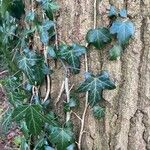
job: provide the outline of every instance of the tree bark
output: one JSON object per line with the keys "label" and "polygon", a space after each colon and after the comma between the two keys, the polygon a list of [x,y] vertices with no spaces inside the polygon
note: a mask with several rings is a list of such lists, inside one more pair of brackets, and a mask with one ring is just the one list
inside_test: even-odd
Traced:
{"label": "tree bark", "polygon": [[[150,0],[97,0],[97,26],[109,26],[109,20],[107,16],[107,8],[112,4],[119,8],[125,7],[127,9],[132,21],[134,22],[136,31],[134,36],[129,45],[125,50],[120,59],[116,61],[108,61],[108,50],[110,46],[102,50],[90,49],[88,53],[88,60],[89,70],[95,73],[97,73],[103,70],[109,70],[110,76],[116,80],[117,89],[104,92],[104,98],[108,103],[106,107],[106,114],[104,118],[99,121],[94,119],[90,108],[89,108],[86,116],[85,127],[86,132],[83,136],[82,145],[82,150],[150,150]],[[85,36],[88,30],[93,27],[94,4],[94,0],[58,0],[60,7],[60,13],[58,14],[57,23],[58,38],[59,42],[64,41],[68,43],[77,42],[85,45]],[[56,72],[59,74],[53,74],[52,79],[52,98],[56,98],[58,94],[58,89],[61,85],[63,78],[62,74],[63,70],[58,69]],[[81,73],[70,78],[70,86],[73,84],[78,85],[79,81],[83,80],[83,76],[85,69],[84,58],[82,58]],[[73,118],[77,139],[78,137],[80,123],[78,119]],[[83,111],[83,107],[85,100],[82,96],[80,108],[76,111],[81,115]],[[62,109],[62,102],[58,102],[57,111],[60,113]]]}

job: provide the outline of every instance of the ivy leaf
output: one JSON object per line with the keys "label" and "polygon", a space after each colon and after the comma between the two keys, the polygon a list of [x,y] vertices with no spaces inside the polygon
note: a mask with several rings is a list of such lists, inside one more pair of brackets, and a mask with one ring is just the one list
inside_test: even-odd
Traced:
{"label": "ivy leaf", "polygon": [[42,26],[44,30],[48,30],[53,27],[54,27],[54,22],[50,20],[46,19],[48,20],[44,20],[42,24]]}
{"label": "ivy leaf", "polygon": [[29,93],[28,93],[20,86],[20,82],[19,79],[14,76],[11,76],[5,79],[3,85],[4,83],[7,93],[8,100],[13,106],[17,106],[17,105],[22,103],[29,95]]}
{"label": "ivy leaf", "polygon": [[46,10],[45,12],[47,16],[50,20],[53,20],[53,14],[52,10]]}
{"label": "ivy leaf", "polygon": [[2,25],[0,27],[0,33],[1,43],[5,45],[8,44],[8,43],[11,39],[12,41],[15,34],[16,27],[14,18],[11,17],[7,11],[3,19]]}
{"label": "ivy leaf", "polygon": [[51,57],[56,58],[57,56],[55,51],[53,47],[52,46],[48,46],[47,51],[48,56]]}
{"label": "ivy leaf", "polygon": [[123,8],[123,9],[120,10],[119,15],[124,18],[128,17],[127,16],[127,10]]}
{"label": "ivy leaf", "polygon": [[102,28],[92,29],[90,29],[87,34],[86,37],[86,39],[88,43],[93,45],[97,48],[100,49],[104,47],[105,47],[106,44],[111,42],[111,35],[108,29],[104,27],[100,27]]}
{"label": "ivy leaf", "polygon": [[18,107],[14,109],[12,116],[13,119],[17,121],[19,121],[25,119],[27,126],[29,130],[32,134],[39,134],[41,132],[43,120],[45,120],[45,119],[41,113],[42,109],[40,105],[37,105],[34,104],[30,105],[26,105],[18,106]]}
{"label": "ivy leaf", "polygon": [[85,53],[86,52],[86,48],[85,47],[75,43],[70,46],[64,45],[66,44],[61,45],[59,49],[60,49],[60,52],[58,54],[59,57],[64,60],[70,65],[71,69],[71,71],[75,74],[79,73],[80,65],[80,59],[79,59],[81,55]]}
{"label": "ivy leaf", "polygon": [[79,103],[76,97],[73,95],[74,96],[70,96],[70,99],[68,103],[64,103],[64,112],[68,112],[72,109],[70,108],[76,108],[74,107],[79,106]]}
{"label": "ivy leaf", "polygon": [[[39,25],[38,28],[40,34],[40,38],[43,43],[46,44],[47,44],[49,40],[54,34],[54,29],[53,31],[54,26],[54,22],[50,20],[44,20],[42,24],[43,25]],[[51,31],[50,35],[49,32],[47,31],[51,30]]]}
{"label": "ivy leaf", "polygon": [[51,130],[50,136],[50,140],[54,145],[55,143],[58,150],[63,150],[65,149],[74,142],[74,138],[73,133],[70,129],[66,128],[58,127],[52,127]]}
{"label": "ivy leaf", "polygon": [[90,105],[94,106],[96,104],[102,99],[102,91],[105,89],[111,90],[116,88],[116,87],[113,81],[111,81],[109,75],[107,71],[102,71],[101,74],[95,75],[97,76],[93,75],[89,76],[86,80],[79,85],[77,89],[77,92],[85,92],[89,91],[89,96],[88,98]]}
{"label": "ivy leaf", "polygon": [[28,21],[33,21],[35,17],[35,13],[33,11],[29,11],[26,16],[25,19]]}
{"label": "ivy leaf", "polygon": [[2,14],[4,14],[7,10],[10,14],[10,15],[18,19],[22,18],[21,17],[25,12],[24,8],[25,8],[24,4],[22,0],[12,0],[14,1],[10,0],[3,0],[2,2],[1,0],[2,10]]}
{"label": "ivy leaf", "polygon": [[1,124],[2,131],[5,133],[7,133],[11,127],[12,123],[12,117],[11,117],[13,110],[10,108],[6,111],[5,112],[2,116],[2,118],[0,122]]}
{"label": "ivy leaf", "polygon": [[121,46],[117,44],[118,45],[114,45],[109,51],[109,54],[110,60],[115,60],[120,56],[122,51],[122,47]]}
{"label": "ivy leaf", "polygon": [[28,96],[26,92],[25,94],[25,91],[19,88],[18,88],[14,91],[12,91],[8,93],[8,100],[13,106],[17,106],[17,105],[22,103],[23,101],[24,103],[24,98],[25,100]]}
{"label": "ivy leaf", "polygon": [[117,12],[115,6],[111,5],[110,8],[108,17],[109,16],[110,17],[117,16]]}
{"label": "ivy leaf", "polygon": [[100,118],[104,117],[105,113],[105,108],[98,106],[94,106],[93,109],[93,114],[96,119],[102,119]]}
{"label": "ivy leaf", "polygon": [[111,34],[117,34],[117,37],[119,44],[124,45],[127,43],[128,43],[129,40],[131,36],[133,36],[135,28],[134,30],[134,26],[133,23],[129,20],[123,21],[125,20],[117,20],[114,22],[113,23],[110,29]]}
{"label": "ivy leaf", "polygon": [[49,38],[48,31],[44,30],[41,30],[40,34],[40,38],[42,43],[47,44],[49,40]]}
{"label": "ivy leaf", "polygon": [[41,83],[44,78],[45,74],[45,68],[44,61],[43,57],[40,56],[36,53],[32,51],[28,50],[24,50],[24,54],[22,55],[18,54],[17,57],[17,62],[19,69],[23,71],[26,75],[30,82],[30,83],[35,84],[35,81],[37,84]]}
{"label": "ivy leaf", "polygon": [[11,15],[16,18],[19,19],[21,19],[21,17],[24,13],[25,15],[25,6],[23,1],[21,0],[13,0],[13,2],[11,1],[12,6],[11,4],[10,7],[8,9]]}
{"label": "ivy leaf", "polygon": [[27,109],[27,110],[25,118],[26,123],[29,130],[32,134],[38,134],[42,131],[42,127],[43,119],[44,118],[41,114],[41,109],[40,105],[33,105],[31,106]]}
{"label": "ivy leaf", "polygon": [[55,11],[59,9],[59,7],[57,3],[52,0],[51,1],[49,0],[41,0],[41,3],[44,10],[50,10]]}

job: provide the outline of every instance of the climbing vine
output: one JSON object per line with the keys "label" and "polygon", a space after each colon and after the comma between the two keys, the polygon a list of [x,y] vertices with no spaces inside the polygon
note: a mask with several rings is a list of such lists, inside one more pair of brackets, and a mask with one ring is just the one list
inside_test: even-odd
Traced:
{"label": "climbing vine", "polygon": [[[87,54],[93,45],[97,50],[101,50],[111,43],[113,45],[109,52],[109,56],[110,60],[115,60],[122,56],[120,55],[126,47],[134,33],[134,25],[128,17],[126,9],[117,10],[114,6],[111,5],[108,16],[111,22],[109,27],[97,27],[96,22],[97,12],[96,8],[97,4],[96,0],[94,2],[94,15],[93,28],[88,31],[85,38],[87,43],[85,46],[78,43],[68,44],[64,42],[59,44],[58,40],[55,14],[59,9],[59,5],[53,0],[31,0],[27,3],[30,8],[26,9],[26,2],[19,0],[1,0],[0,33],[1,54],[3,57],[3,61],[6,62],[9,72],[9,76],[0,81],[5,87],[10,106],[3,116],[3,120],[2,125],[6,131],[12,124],[12,122],[16,122],[23,134],[21,137],[20,149],[24,150],[31,149],[40,149],[51,150],[55,149],[60,150],[71,150],[76,148],[81,149],[82,136],[85,132],[84,127],[85,118],[88,107],[91,107],[93,111],[93,115],[97,120],[103,117],[105,113],[105,107],[100,105],[100,102],[103,101],[103,89],[112,90],[116,88],[114,81],[109,77],[109,71],[102,70],[99,74],[94,75],[88,68],[88,59]],[[62,82],[62,87],[58,93],[58,97],[55,101],[56,108],[63,92],[65,91],[66,97],[64,100],[64,111],[66,115],[66,120],[62,121],[59,120],[59,116],[53,112],[53,108],[51,108],[52,99],[51,98],[51,76],[55,71],[55,67],[52,67],[50,62],[51,58],[57,65],[58,61],[62,65],[64,72],[64,78]],[[70,87],[69,84],[70,76],[75,76],[80,73],[80,58],[83,54],[85,57],[85,80],[75,87]],[[82,117],[76,113],[74,108],[79,106],[78,98],[81,93],[85,93],[85,105],[83,109]],[[79,120],[81,124],[79,134],[76,139],[73,129],[73,125],[71,119],[73,113]],[[41,97],[41,93],[40,89],[44,82],[46,82],[46,89],[45,98]]]}

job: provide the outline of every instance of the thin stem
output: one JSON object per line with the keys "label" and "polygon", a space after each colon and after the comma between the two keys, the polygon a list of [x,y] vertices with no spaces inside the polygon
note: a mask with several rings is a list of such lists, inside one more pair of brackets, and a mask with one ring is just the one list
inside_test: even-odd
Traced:
{"label": "thin stem", "polygon": [[[81,120],[81,126],[80,130],[79,137],[77,145],[79,150],[81,150],[82,137],[84,132],[86,132],[84,130],[85,120],[86,114],[88,107],[88,92],[86,92],[85,103],[85,105]],[[96,28],[97,16],[97,0],[94,0],[94,30]],[[88,57],[86,52],[85,55],[85,71],[88,72]],[[86,47],[88,47],[88,43],[87,42]]]}
{"label": "thin stem", "polygon": [[[83,136],[84,131],[85,119],[88,106],[88,92],[86,92],[86,96],[85,101],[86,99],[85,104],[85,105],[81,120],[81,126],[79,136],[78,143],[77,146],[78,144],[78,149],[81,150],[82,134]],[[88,71],[88,66],[87,53],[85,55],[85,69],[87,73]]]}
{"label": "thin stem", "polygon": [[[67,103],[69,103],[70,99],[69,85],[69,80],[67,76],[66,75],[65,82],[65,88],[67,99]],[[66,114],[66,121],[67,123],[70,119],[71,114],[72,113],[68,112]]]}
{"label": "thin stem", "polygon": [[59,48],[58,43],[58,38],[57,29],[56,20],[54,16],[53,14],[53,16],[54,20],[53,18],[55,25],[54,24],[55,36],[55,42],[56,50],[60,49]]}
{"label": "thin stem", "polygon": [[75,113],[76,112],[71,111],[71,114],[73,114],[81,121],[82,121],[81,117]]}
{"label": "thin stem", "polygon": [[59,101],[62,94],[64,90],[65,81],[63,80],[60,90],[60,91],[56,100],[55,105],[56,106]]}
{"label": "thin stem", "polygon": [[45,97],[43,101],[44,102],[48,99],[50,92],[50,76],[48,75],[46,75],[47,79],[46,78],[47,82],[47,89]]}
{"label": "thin stem", "polygon": [[97,14],[97,0],[94,0],[94,29],[96,28],[97,20],[97,16],[96,18]]}
{"label": "thin stem", "polygon": [[8,70],[3,70],[5,71],[0,72],[0,75],[2,75],[9,72]]}
{"label": "thin stem", "polygon": [[[50,84],[50,76],[48,75],[46,75],[47,89],[45,97],[43,101],[44,102],[48,99],[50,92],[51,89]],[[44,45],[44,56],[45,62],[48,66],[47,55],[47,45]],[[44,12],[43,14],[43,20],[45,17]]]}

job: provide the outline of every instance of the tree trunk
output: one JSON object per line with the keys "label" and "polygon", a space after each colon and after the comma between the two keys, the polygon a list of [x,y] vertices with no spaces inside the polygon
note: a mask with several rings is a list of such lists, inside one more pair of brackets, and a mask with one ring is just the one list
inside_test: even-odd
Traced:
{"label": "tree trunk", "polygon": [[[97,73],[103,70],[109,70],[111,77],[115,79],[117,87],[116,90],[108,91],[104,92],[104,98],[108,103],[106,107],[106,114],[104,118],[99,121],[94,119],[90,107],[86,115],[85,126],[86,133],[83,135],[82,146],[82,150],[150,150],[150,0],[97,0],[97,26],[109,26],[109,20],[107,16],[107,8],[112,4],[119,8],[126,7],[130,16],[135,25],[136,31],[133,39],[131,39],[130,43],[119,60],[115,61],[108,61],[108,48],[101,50],[91,49],[88,53],[88,60],[89,70],[95,73]],[[90,28],[93,28],[94,0],[58,0],[60,7],[60,14],[58,14],[57,22],[58,38],[59,42],[64,41],[68,43],[77,42],[85,45],[85,35]],[[52,88],[52,97],[56,99],[58,92],[58,87],[60,87],[63,79],[62,72],[64,70],[58,70],[60,74],[52,76],[52,84],[54,85]],[[72,84],[77,85],[83,78],[83,74],[85,70],[84,58],[82,58],[81,73],[70,78],[70,87]],[[80,123],[77,119],[73,118],[77,139],[79,130]],[[77,110],[79,114],[82,114],[85,98],[81,98],[81,107]],[[59,102],[57,107],[59,112],[61,112],[62,108],[61,102]]]}

